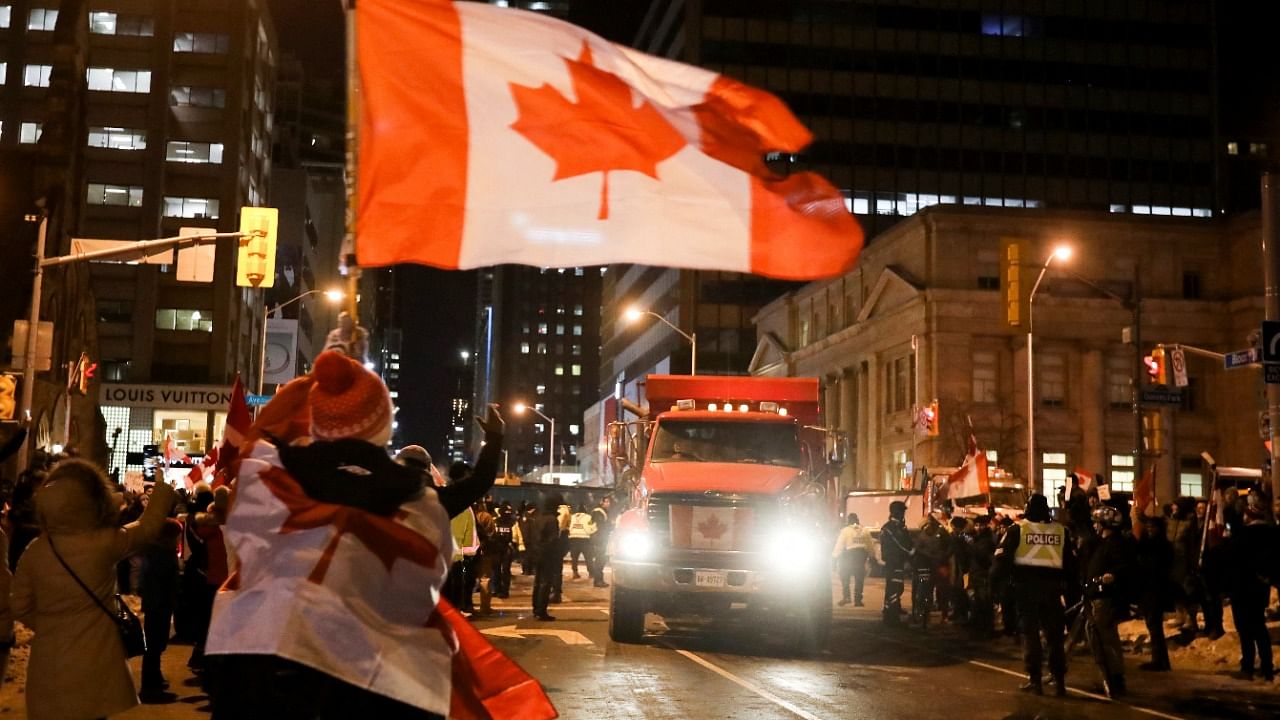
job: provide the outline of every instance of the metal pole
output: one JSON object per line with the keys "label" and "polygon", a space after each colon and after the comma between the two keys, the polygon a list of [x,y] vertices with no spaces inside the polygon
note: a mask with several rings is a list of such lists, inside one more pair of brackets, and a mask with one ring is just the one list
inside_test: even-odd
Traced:
{"label": "metal pole", "polygon": [[358,306],[360,269],[354,264],[357,208],[358,204],[357,179],[359,120],[361,109],[361,99],[357,57],[357,17],[355,0],[345,0],[345,71],[347,107],[346,120],[344,171],[346,198],[346,210],[344,216],[344,247],[352,256],[342,259],[347,262],[347,308],[357,327],[361,325]]}
{"label": "metal pole", "polygon": [[689,338],[692,346],[691,355],[691,376],[696,376],[697,348],[696,332],[691,332]]}
{"label": "metal pole", "polygon": [[1026,481],[1028,489],[1032,492],[1036,490],[1035,475],[1034,389],[1033,335],[1031,328],[1031,318],[1033,314],[1030,303],[1028,309],[1028,332],[1026,337],[1027,379],[1027,403],[1026,407],[1027,425],[1027,442]]}
{"label": "metal pole", "polygon": [[[1269,321],[1280,321],[1280,254],[1277,250],[1277,245],[1280,241],[1280,224],[1276,215],[1280,210],[1280,185],[1272,172],[1263,172],[1261,183],[1262,205],[1262,245],[1265,287],[1265,319]],[[1280,499],[1280,385],[1268,383],[1266,387],[1267,408],[1270,421],[1271,461],[1270,483],[1273,500]]]}
{"label": "metal pole", "polygon": [[[36,262],[28,323],[27,343],[25,348],[22,396],[19,421],[30,425],[36,379],[36,362],[38,335],[41,309],[43,266],[47,236],[48,220],[48,213],[43,211],[38,230],[36,252]],[[26,470],[29,466],[30,451],[35,441],[35,427],[28,427],[29,431],[19,451],[18,462],[19,471]]]}
{"label": "metal pole", "polygon": [[260,397],[264,392],[265,360],[265,346],[267,338],[267,325],[270,313],[270,309],[265,301],[265,290],[264,290],[262,323],[260,337],[260,348],[258,368],[258,374],[257,393]]}
{"label": "metal pole", "polygon": [[1141,481],[1144,476],[1145,457],[1142,442],[1143,437],[1141,387],[1143,368],[1143,350],[1141,328],[1141,303],[1140,266],[1135,262],[1132,281],[1132,332],[1133,354],[1131,391],[1133,414],[1134,452],[1135,481]]}

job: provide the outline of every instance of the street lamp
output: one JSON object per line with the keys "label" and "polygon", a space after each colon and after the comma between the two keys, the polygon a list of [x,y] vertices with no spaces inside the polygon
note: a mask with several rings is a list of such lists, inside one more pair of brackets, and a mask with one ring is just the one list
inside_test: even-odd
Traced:
{"label": "street lamp", "polygon": [[514,405],[514,410],[517,415],[522,414],[528,409],[549,423],[548,463],[549,471],[554,482],[554,458],[555,420],[545,414],[536,407],[527,405],[523,402],[519,402]]}
{"label": "street lamp", "polygon": [[347,296],[344,291],[337,289],[330,289],[326,290],[312,289],[273,307],[264,306],[260,342],[259,371],[257,387],[257,394],[262,396],[264,389],[266,342],[268,318],[285,307],[312,295],[323,293],[330,303],[339,303]]}
{"label": "street lamp", "polygon": [[1034,384],[1033,335],[1033,304],[1036,293],[1048,269],[1055,259],[1065,261],[1070,258],[1072,251],[1069,246],[1058,246],[1050,255],[1042,266],[1028,298],[1028,316],[1026,345],[1027,351],[1027,479],[1028,488],[1034,491],[1037,485],[1035,478]]}
{"label": "street lamp", "polygon": [[628,309],[624,313],[624,319],[629,322],[634,322],[646,315],[656,318],[691,343],[691,368],[690,375],[696,375],[696,351],[697,347],[696,332],[685,332],[661,315],[653,311],[633,307]]}

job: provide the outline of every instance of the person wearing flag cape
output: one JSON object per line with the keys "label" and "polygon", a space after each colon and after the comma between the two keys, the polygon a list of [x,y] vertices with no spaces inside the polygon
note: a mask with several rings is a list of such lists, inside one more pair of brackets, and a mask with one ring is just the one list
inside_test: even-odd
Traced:
{"label": "person wearing flag cape", "polygon": [[379,377],[339,351],[325,351],[316,360],[312,374],[287,383],[261,413],[242,446],[225,533],[238,568],[218,592],[206,646],[215,718],[435,718],[556,717],[556,713],[539,684],[494,648],[440,596],[453,547],[448,517],[466,508],[492,485],[502,444],[503,422],[493,405],[479,422],[486,439],[472,482],[436,490],[425,471],[395,463],[383,449],[390,439],[393,410],[388,390]]}

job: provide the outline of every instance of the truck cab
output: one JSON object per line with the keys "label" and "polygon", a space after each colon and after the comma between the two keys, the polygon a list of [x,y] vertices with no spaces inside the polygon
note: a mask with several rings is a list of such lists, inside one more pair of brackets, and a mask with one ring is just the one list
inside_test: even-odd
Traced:
{"label": "truck cab", "polygon": [[620,474],[630,482],[630,508],[621,515],[609,550],[614,571],[609,635],[617,642],[637,642],[643,634],[645,614],[718,616],[739,608],[785,616],[797,625],[797,638],[810,648],[821,644],[830,621],[831,589],[828,569],[834,517],[827,490],[834,480],[826,430],[811,424],[819,421],[816,380],[771,378],[650,376],[646,383],[650,408],[664,407],[621,433],[633,449],[617,453],[631,467]]}

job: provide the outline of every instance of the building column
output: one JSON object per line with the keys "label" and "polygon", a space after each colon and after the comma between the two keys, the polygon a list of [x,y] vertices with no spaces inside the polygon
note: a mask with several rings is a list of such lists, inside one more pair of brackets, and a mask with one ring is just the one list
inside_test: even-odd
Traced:
{"label": "building column", "polygon": [[1103,353],[1099,350],[1087,350],[1081,356],[1081,390],[1080,397],[1081,439],[1082,454],[1080,465],[1094,472],[1106,475],[1109,467],[1105,437],[1106,397],[1107,391],[1105,383]]}
{"label": "building column", "polygon": [[882,487],[881,462],[879,440],[879,432],[880,418],[877,409],[881,389],[875,380],[879,366],[874,356],[865,360],[860,376],[859,389],[859,429],[860,433],[859,448],[859,486],[863,489],[873,489]]}
{"label": "building column", "polygon": [[[856,371],[852,369],[846,369],[841,373],[840,386],[840,411],[838,429],[847,434],[851,446],[856,446],[859,439],[858,433],[861,427],[858,422],[858,409],[856,404],[860,397],[857,390],[858,377]],[[857,474],[856,469],[856,455],[851,454],[841,473],[841,489],[845,492],[853,488]]]}

